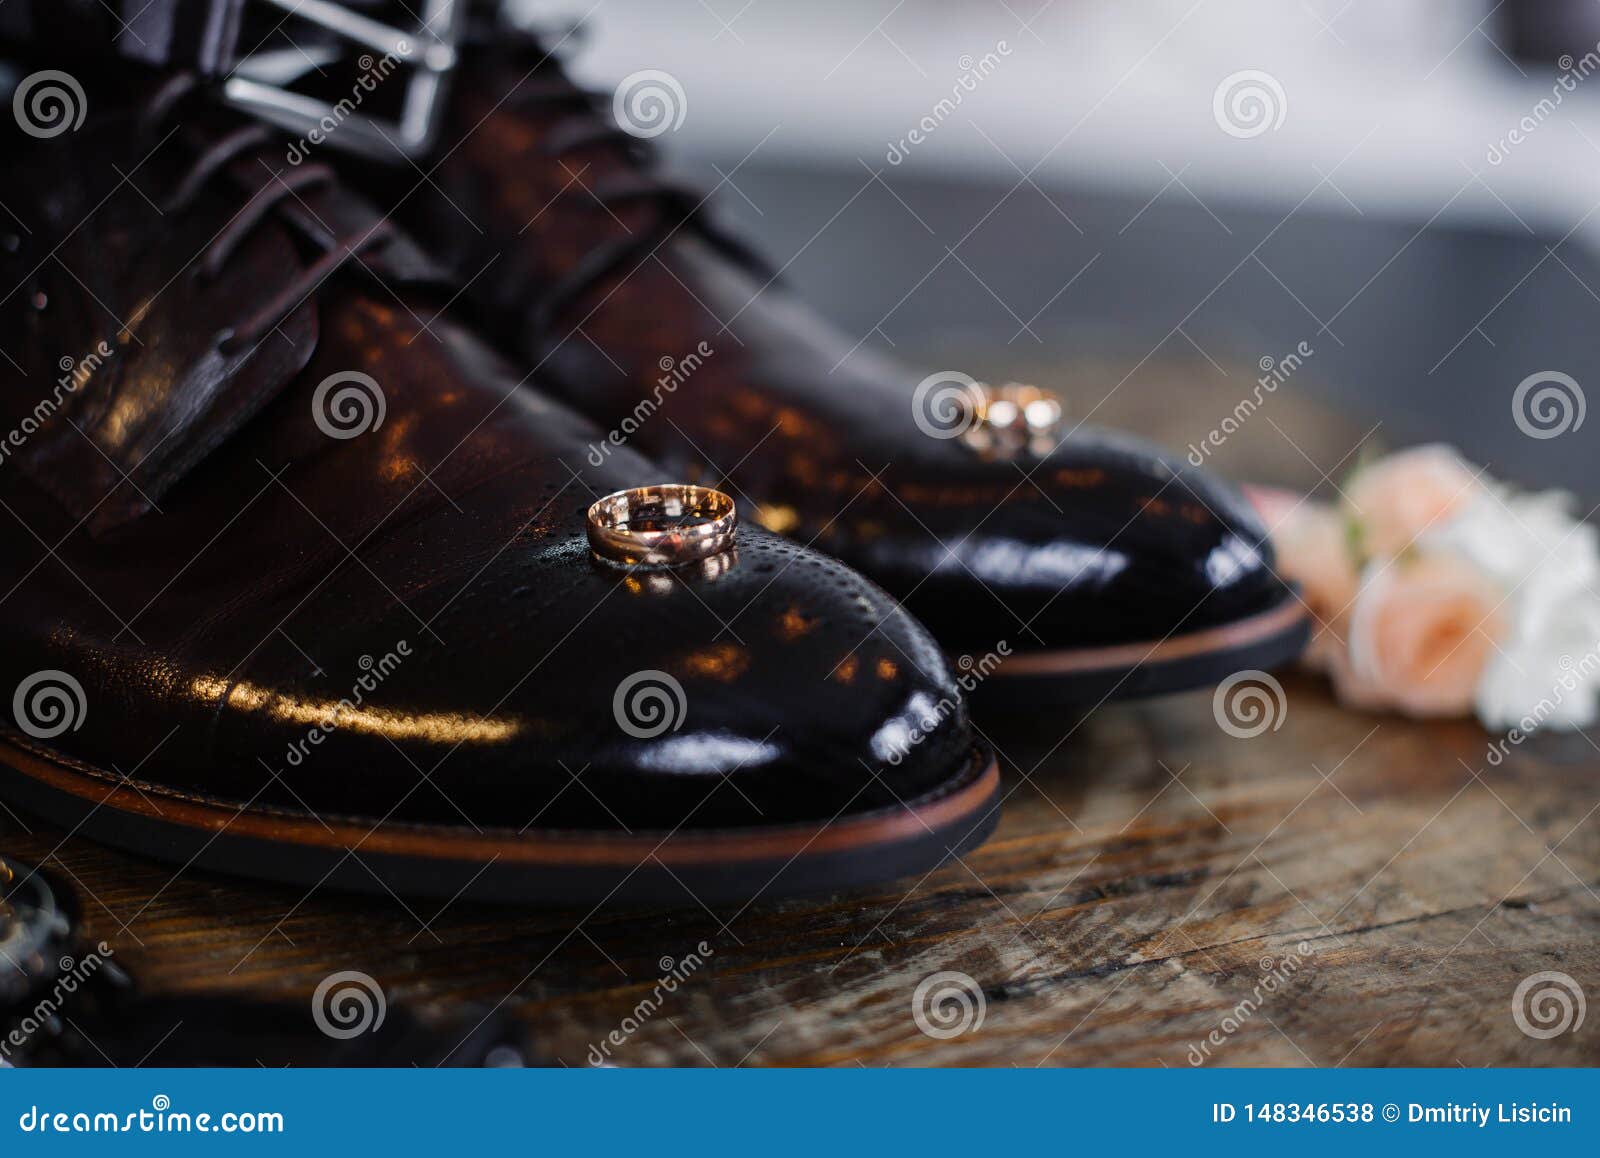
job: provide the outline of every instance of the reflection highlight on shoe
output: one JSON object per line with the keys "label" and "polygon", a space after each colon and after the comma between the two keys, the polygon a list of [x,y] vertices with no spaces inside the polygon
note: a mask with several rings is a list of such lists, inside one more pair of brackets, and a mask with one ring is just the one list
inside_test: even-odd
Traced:
{"label": "reflection highlight on shoe", "polygon": [[681,580],[696,579],[708,582],[714,581],[733,569],[739,558],[737,548],[698,560],[669,567],[660,565],[624,564],[590,555],[591,564],[597,567],[627,571],[622,587],[629,593],[635,595],[666,595],[671,593]]}
{"label": "reflection highlight on shoe", "polygon": [[1130,565],[1130,556],[1109,546],[1095,546],[1086,543],[1056,542],[1040,545],[1009,539],[998,539],[987,543],[969,544],[965,540],[952,546],[941,547],[942,555],[929,554],[928,568],[935,571],[962,571],[990,584],[1030,583],[1068,587],[1107,584]]}
{"label": "reflection highlight on shoe", "polygon": [[191,680],[190,691],[205,700],[229,700],[236,706],[251,710],[265,709],[281,721],[331,731],[352,731],[394,739],[415,739],[443,744],[484,743],[503,743],[517,736],[524,728],[518,720],[471,717],[457,713],[405,712],[356,705],[347,700],[298,698],[245,682],[233,684],[216,677],[202,676]]}
{"label": "reflection highlight on shoe", "polygon": [[917,691],[911,695],[902,709],[883,723],[870,739],[870,748],[876,758],[891,764],[899,764],[909,751],[939,727],[940,723],[952,713],[954,702],[946,700],[935,701],[927,692]]}
{"label": "reflection highlight on shoe", "polygon": [[744,674],[750,666],[751,656],[746,649],[736,644],[724,643],[690,652],[682,657],[681,667],[685,675],[700,678],[731,682]]}
{"label": "reflection highlight on shoe", "polygon": [[782,753],[777,745],[744,737],[703,733],[675,736],[657,741],[637,755],[639,766],[652,771],[689,774],[726,774],[748,767],[757,767],[777,759]]}
{"label": "reflection highlight on shoe", "polygon": [[1209,554],[1205,563],[1205,572],[1211,583],[1217,587],[1229,586],[1242,576],[1247,576],[1256,573],[1262,561],[1258,550],[1235,535],[1229,534]]}

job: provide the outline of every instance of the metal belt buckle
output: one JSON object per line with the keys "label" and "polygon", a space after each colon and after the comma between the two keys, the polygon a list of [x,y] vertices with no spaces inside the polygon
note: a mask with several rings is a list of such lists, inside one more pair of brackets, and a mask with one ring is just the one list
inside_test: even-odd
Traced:
{"label": "metal belt buckle", "polygon": [[49,878],[40,870],[0,854],[0,1025],[5,1025],[9,1015],[41,985],[49,983],[64,967],[62,953],[71,944],[76,923],[69,897],[60,894]]}
{"label": "metal belt buckle", "polygon": [[[457,62],[456,47],[465,0],[422,0],[420,18],[409,28],[393,27],[329,0],[245,0],[282,10],[284,23],[294,18],[316,25],[322,32],[308,45],[242,55],[222,86],[226,102],[302,137],[302,145],[327,145],[386,160],[421,155],[431,143],[447,81]],[[365,49],[358,60],[362,73],[348,95],[334,103],[292,91],[287,85],[308,71],[345,55],[329,44],[330,38]],[[398,118],[388,121],[357,111],[368,94],[400,68],[411,69]]]}

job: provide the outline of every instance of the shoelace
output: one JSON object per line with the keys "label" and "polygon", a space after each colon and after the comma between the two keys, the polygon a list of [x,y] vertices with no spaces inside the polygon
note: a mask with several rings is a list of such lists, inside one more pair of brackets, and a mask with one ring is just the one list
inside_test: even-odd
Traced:
{"label": "shoelace", "polygon": [[509,107],[535,115],[552,114],[557,118],[547,136],[544,150],[554,161],[585,148],[608,145],[618,148],[630,163],[630,170],[582,187],[606,211],[646,202],[659,210],[651,227],[599,246],[584,256],[572,269],[532,296],[535,326],[542,331],[550,328],[563,310],[613,274],[642,260],[681,230],[688,229],[734,261],[762,277],[776,277],[765,259],[735,236],[723,229],[703,211],[708,197],[692,186],[667,180],[652,170],[653,156],[648,144],[610,120],[607,113],[608,95],[582,89],[562,75],[557,64],[533,41],[527,49],[543,61],[537,74],[522,83],[506,102]]}
{"label": "shoelace", "polygon": [[[292,313],[319,285],[346,262],[387,243],[394,235],[387,221],[382,221],[360,234],[328,241],[322,254],[241,323],[218,337],[219,350],[226,356],[255,345]],[[306,190],[333,182],[336,176],[330,167],[314,162],[284,174],[272,174],[251,196],[197,258],[197,270],[202,278],[215,278],[238,248],[277,207]],[[193,204],[211,180],[235,160],[273,140],[275,133],[265,125],[248,124],[224,134],[202,148],[163,205],[163,212],[180,212]],[[141,129],[152,138],[188,97],[201,89],[201,82],[194,74],[180,73],[163,84],[149,100],[140,118]]]}

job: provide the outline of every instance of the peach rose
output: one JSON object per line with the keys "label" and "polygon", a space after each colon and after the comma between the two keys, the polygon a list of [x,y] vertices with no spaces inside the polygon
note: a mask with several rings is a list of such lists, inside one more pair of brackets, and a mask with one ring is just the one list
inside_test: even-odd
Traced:
{"label": "peach rose", "polygon": [[1369,711],[1390,711],[1397,707],[1393,698],[1383,687],[1357,674],[1353,667],[1348,648],[1331,649],[1327,656],[1326,671],[1332,683],[1336,697],[1341,704],[1347,707]]}
{"label": "peach rose", "polygon": [[1359,470],[1344,490],[1350,513],[1361,529],[1360,544],[1367,557],[1389,558],[1409,547],[1423,531],[1447,519],[1477,495],[1481,485],[1474,473],[1453,448],[1440,444],[1428,444],[1392,454]]}
{"label": "peach rose", "polygon": [[1347,524],[1340,512],[1328,504],[1302,499],[1290,492],[1270,488],[1248,487],[1245,492],[1268,526],[1277,558],[1277,572],[1300,586],[1301,596],[1314,618],[1313,636],[1301,660],[1315,670],[1332,670],[1338,653],[1344,652],[1349,614],[1359,586],[1359,577],[1349,545]]}
{"label": "peach rose", "polygon": [[1350,621],[1348,667],[1334,672],[1337,691],[1348,701],[1367,708],[1386,705],[1412,716],[1463,716],[1471,712],[1477,687],[1498,641],[1504,638],[1506,624],[1499,608],[1505,592],[1463,557],[1442,553],[1372,566],[1364,579]]}

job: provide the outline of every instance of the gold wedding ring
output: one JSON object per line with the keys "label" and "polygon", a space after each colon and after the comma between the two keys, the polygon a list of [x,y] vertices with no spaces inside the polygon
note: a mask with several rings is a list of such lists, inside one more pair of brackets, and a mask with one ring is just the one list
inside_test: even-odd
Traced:
{"label": "gold wedding ring", "polygon": [[587,538],[594,554],[604,560],[631,565],[672,566],[696,561],[728,551],[734,543],[737,518],[734,503],[728,495],[714,489],[688,484],[667,484],[619,491],[594,502],[587,511]]}
{"label": "gold wedding ring", "polygon": [[967,444],[986,457],[1015,458],[1025,453],[1040,456],[1048,455],[1056,444],[1065,413],[1061,400],[1051,393],[1034,386],[1012,382],[996,387],[979,384],[970,424],[961,437]]}

